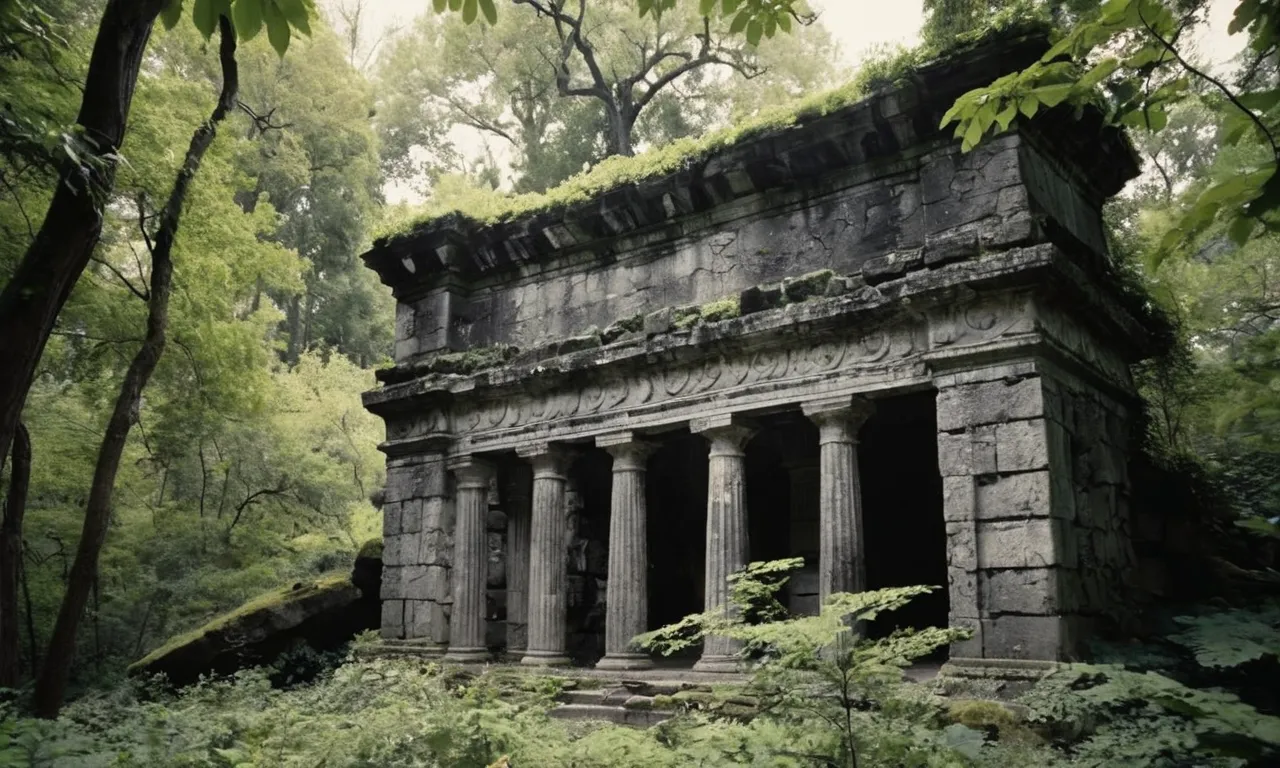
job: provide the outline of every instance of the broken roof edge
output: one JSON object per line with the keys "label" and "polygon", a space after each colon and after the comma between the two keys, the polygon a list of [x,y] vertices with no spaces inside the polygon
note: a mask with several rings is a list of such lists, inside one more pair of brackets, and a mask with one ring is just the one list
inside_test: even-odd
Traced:
{"label": "broken roof edge", "polygon": [[[1041,23],[1000,29],[923,64],[904,66],[891,85],[866,94],[856,90],[857,83],[803,100],[791,107],[697,139],[685,139],[636,157],[615,157],[545,193],[506,198],[488,214],[470,214],[454,209],[421,221],[405,232],[380,238],[362,258],[400,296],[445,273],[489,273],[516,264],[542,260],[548,254],[614,238],[713,208],[750,194],[816,178],[829,172],[900,154],[911,145],[899,146],[889,125],[890,118],[910,122],[916,145],[949,138],[939,126],[939,119],[959,95],[1033,63],[1049,48],[1049,28]],[[888,139],[888,150],[864,151],[866,139],[849,136],[859,122],[871,124]],[[1116,179],[1094,177],[1102,194],[1113,194],[1127,177],[1112,166]],[[807,147],[814,156],[796,164],[782,156]]]}

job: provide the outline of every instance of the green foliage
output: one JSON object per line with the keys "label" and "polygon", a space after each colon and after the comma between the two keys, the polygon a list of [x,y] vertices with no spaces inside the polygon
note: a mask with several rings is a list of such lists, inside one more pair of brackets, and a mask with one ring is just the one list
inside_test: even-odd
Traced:
{"label": "green foliage", "polygon": [[1251,610],[1239,609],[1193,616],[1177,616],[1174,621],[1184,629],[1180,632],[1169,635],[1168,639],[1193,651],[1197,662],[1203,666],[1215,668],[1236,667],[1249,662],[1267,658],[1280,659],[1280,606],[1271,606],[1266,608]]}
{"label": "green foliage", "polygon": [[1273,758],[1280,749],[1280,718],[1263,715],[1231,693],[1191,688],[1156,672],[1138,673],[1113,665],[1071,665],[1045,678],[1020,700],[1032,709],[1031,722],[1043,724],[1062,740],[1070,742],[1075,761],[1080,766],[1172,766],[1190,758],[1206,765],[1238,766]]}

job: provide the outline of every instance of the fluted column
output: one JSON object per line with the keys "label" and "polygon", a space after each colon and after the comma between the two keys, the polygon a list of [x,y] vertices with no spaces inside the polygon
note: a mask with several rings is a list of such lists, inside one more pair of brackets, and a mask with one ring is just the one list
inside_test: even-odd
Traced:
{"label": "fluted column", "polygon": [[[724,417],[698,420],[691,423],[691,429],[707,438],[711,443],[709,457],[705,581],[705,611],[730,608],[728,576],[745,567],[749,557],[748,525],[745,486],[745,444],[756,430],[742,421]],[[741,643],[728,637],[710,636],[705,638],[701,658],[693,668],[699,671],[735,671],[738,667]]]}
{"label": "fluted column", "polygon": [[605,656],[596,664],[597,668],[621,670],[650,668],[653,664],[647,653],[636,651],[631,645],[631,639],[647,630],[648,605],[647,584],[647,518],[645,482],[647,460],[654,448],[651,444],[636,441],[631,433],[596,439],[597,444],[613,455],[606,614]]}
{"label": "fluted column", "polygon": [[830,594],[838,592],[858,592],[866,590],[865,550],[861,490],[857,458],[858,431],[872,412],[872,405],[866,401],[846,398],[836,400],[806,403],[802,407],[804,412],[819,428],[820,460],[819,599],[824,603]]}
{"label": "fluted column", "polygon": [[507,516],[507,564],[506,577],[507,599],[507,653],[522,653],[527,647],[528,585],[530,561],[530,538],[531,516],[530,504],[532,477],[529,465],[523,462],[515,462],[506,474],[506,481],[502,489],[503,508]]}
{"label": "fluted column", "polygon": [[562,665],[570,663],[566,651],[567,583],[567,564],[565,491],[568,457],[560,448],[543,445],[518,452],[530,460],[533,469],[528,612],[528,643],[521,663],[532,665]]}
{"label": "fluted column", "polygon": [[453,581],[453,603],[451,616],[450,643],[445,660],[461,662],[486,660],[489,654],[485,644],[485,618],[487,562],[486,524],[489,484],[493,469],[491,465],[473,457],[463,457],[450,463],[456,482],[457,513],[454,536]]}

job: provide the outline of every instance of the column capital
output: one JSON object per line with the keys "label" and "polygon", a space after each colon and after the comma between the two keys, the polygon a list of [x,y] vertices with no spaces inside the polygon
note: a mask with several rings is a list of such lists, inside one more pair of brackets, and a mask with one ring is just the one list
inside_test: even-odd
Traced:
{"label": "column capital", "polygon": [[449,459],[446,463],[447,468],[454,473],[458,489],[488,489],[495,470],[493,463],[474,455],[466,455]]}
{"label": "column capital", "polygon": [[565,479],[573,457],[572,451],[562,445],[546,442],[527,445],[517,448],[517,455],[529,461],[532,466],[535,479],[544,478]]}
{"label": "column capital", "polygon": [[749,420],[739,416],[729,415],[698,418],[690,421],[690,431],[700,434],[711,442],[711,456],[723,455],[738,456],[743,455],[746,444],[757,431],[756,425]]}
{"label": "column capital", "polygon": [[801,406],[802,412],[820,428],[820,443],[837,442],[857,442],[859,430],[874,411],[874,403],[863,398],[855,397],[842,397],[804,402]]}
{"label": "column capital", "polygon": [[595,439],[596,445],[609,453],[614,458],[613,471],[645,471],[647,458],[660,447],[651,442],[642,439],[636,433],[628,431],[600,436]]}

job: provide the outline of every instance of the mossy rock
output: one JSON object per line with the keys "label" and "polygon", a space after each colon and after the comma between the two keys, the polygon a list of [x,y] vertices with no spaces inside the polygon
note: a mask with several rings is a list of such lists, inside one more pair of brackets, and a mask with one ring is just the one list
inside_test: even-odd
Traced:
{"label": "mossy rock", "polygon": [[1011,744],[1039,745],[1044,743],[1044,739],[1025,724],[1023,717],[1005,704],[995,701],[977,699],[953,701],[947,708],[947,716],[953,722],[986,733],[988,738]]}
{"label": "mossy rock", "polygon": [[739,296],[725,298],[702,305],[700,312],[702,318],[707,322],[716,322],[739,317],[741,313]]}
{"label": "mossy rock", "polygon": [[441,354],[431,359],[426,365],[427,370],[433,373],[466,375],[482,370],[503,365],[517,355],[519,351],[517,347],[506,345],[492,345],[455,352]]}
{"label": "mossy rock", "polygon": [[793,278],[784,279],[782,290],[787,300],[792,303],[797,303],[825,295],[829,284],[834,276],[834,272],[829,269],[823,269]]}
{"label": "mossy rock", "polygon": [[376,593],[368,600],[345,572],[300,582],[259,596],[235,609],[216,617],[201,627],[173,638],[128,668],[129,674],[142,675],[164,674],[173,685],[188,685],[204,674],[228,674],[247,667],[269,664],[281,654],[304,644],[319,651],[336,649],[360,632],[378,627],[379,607]]}

